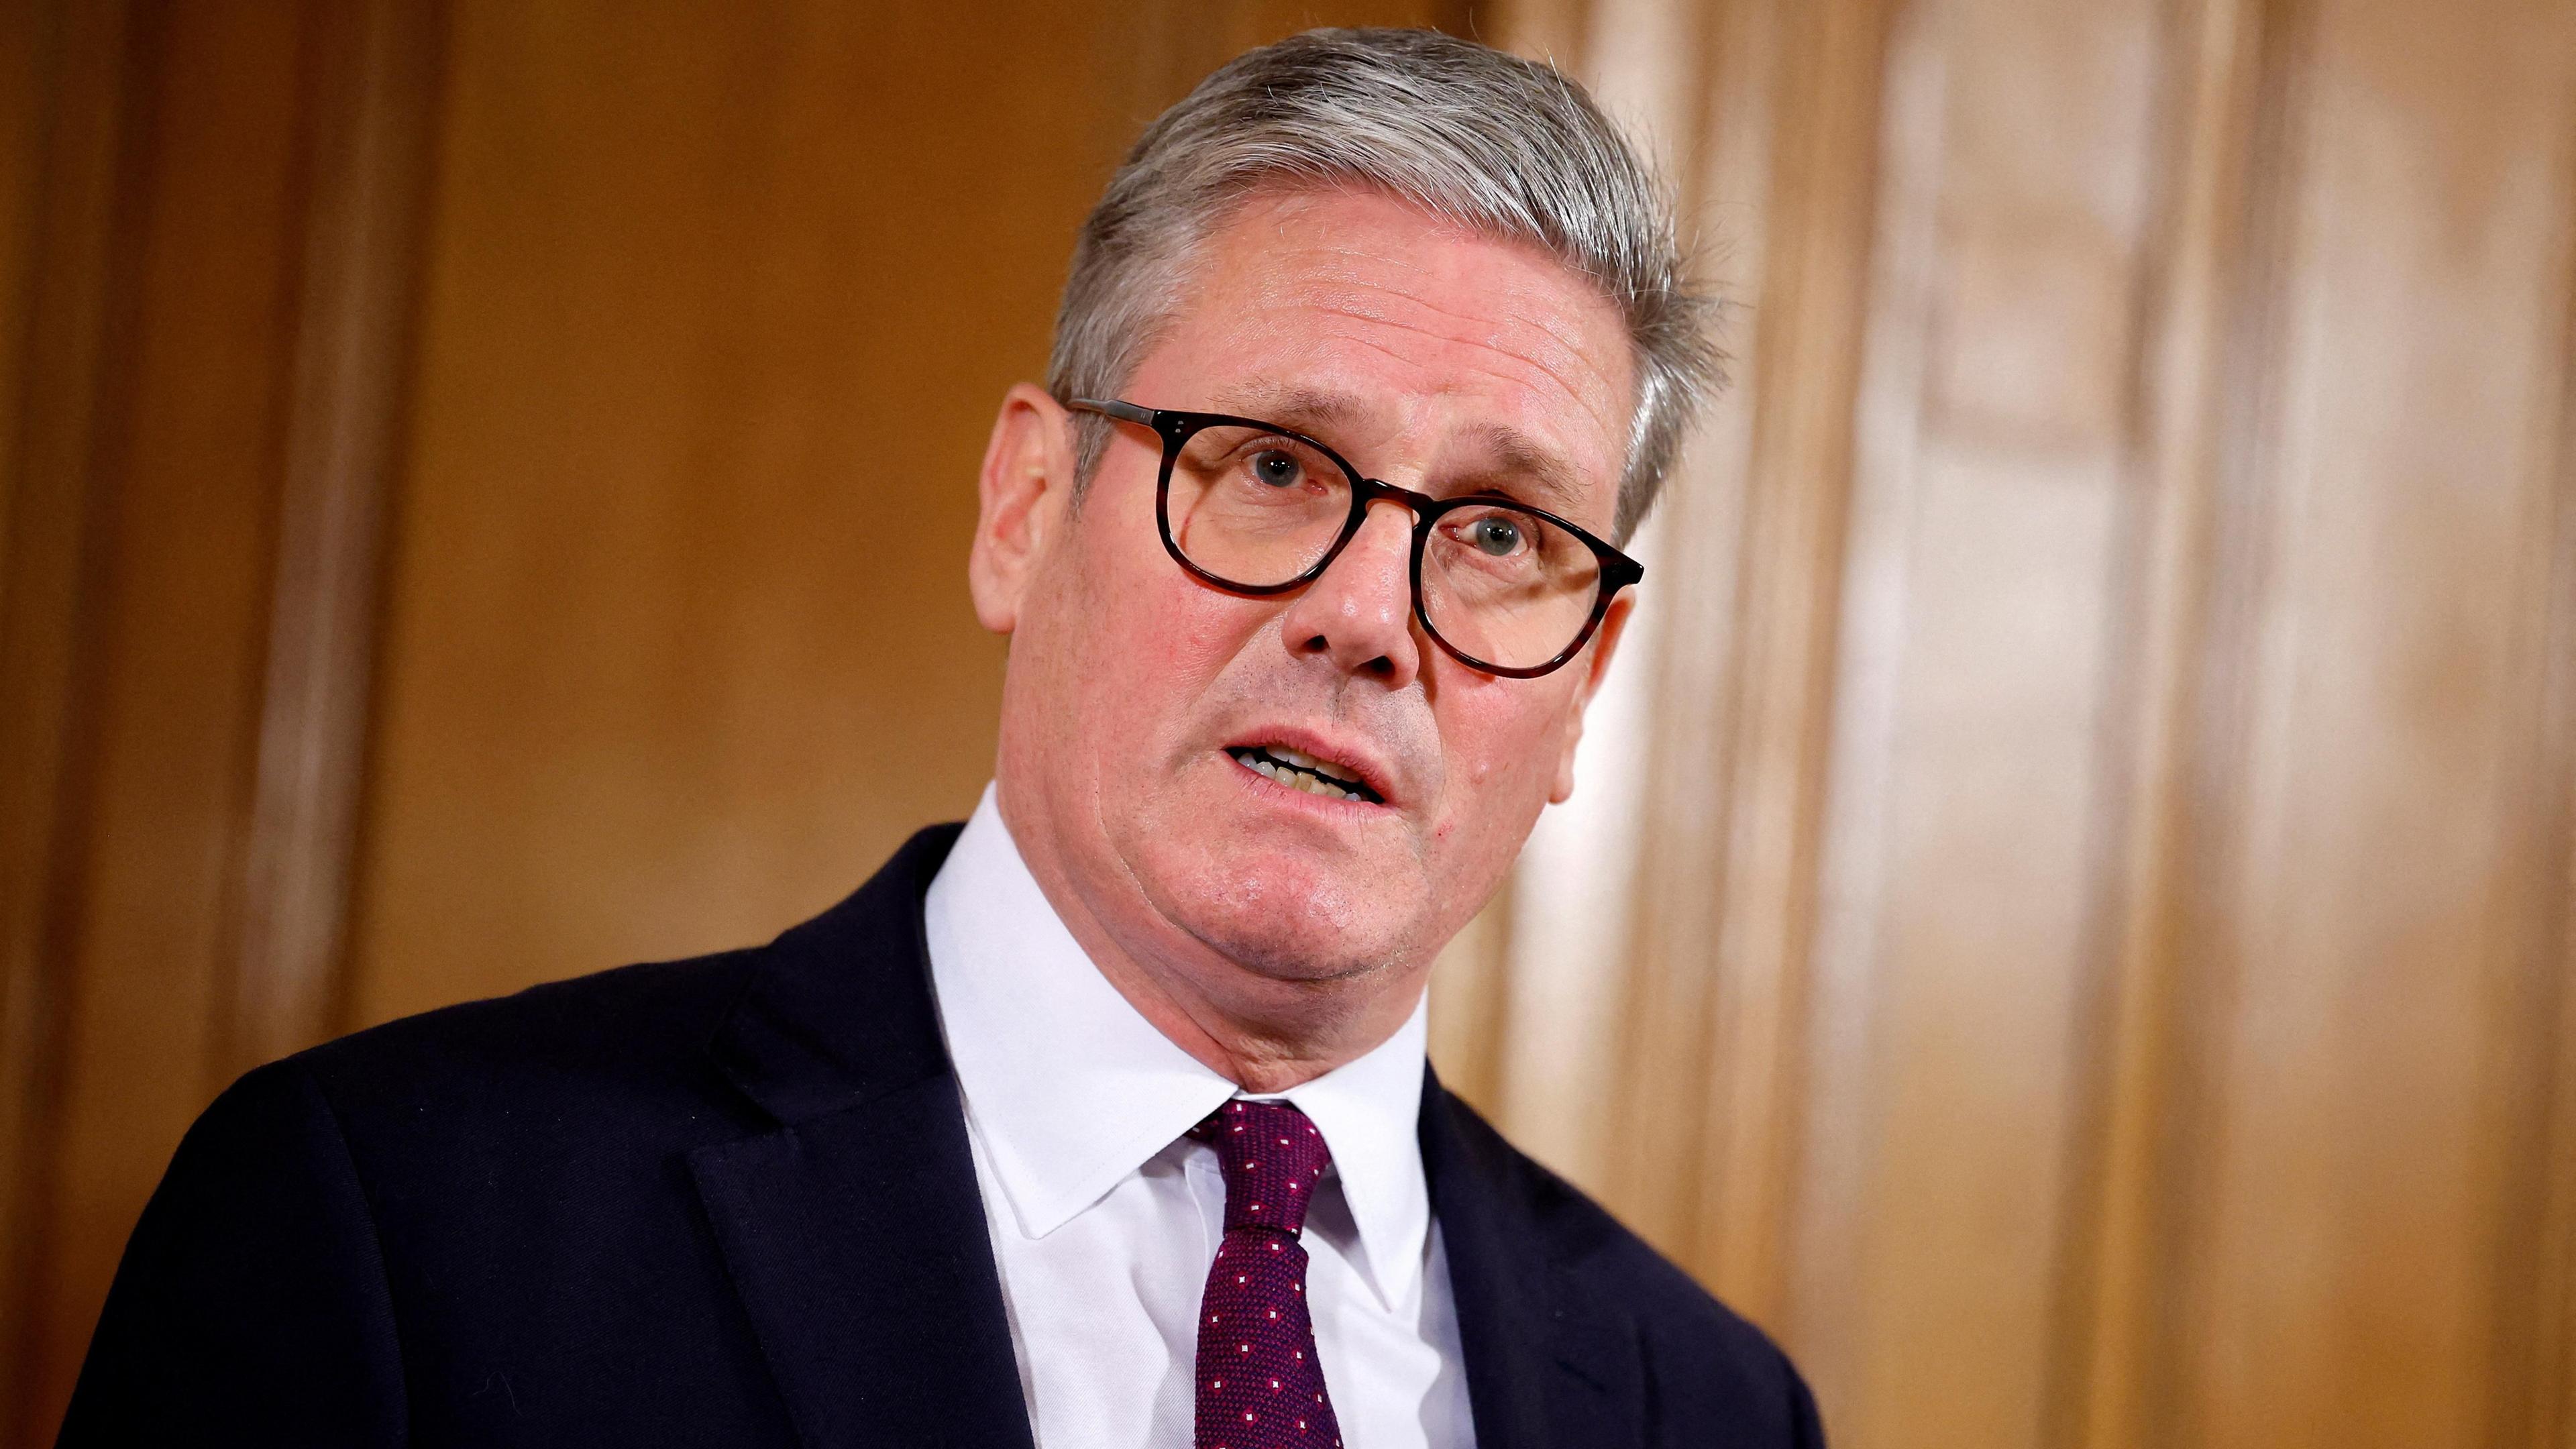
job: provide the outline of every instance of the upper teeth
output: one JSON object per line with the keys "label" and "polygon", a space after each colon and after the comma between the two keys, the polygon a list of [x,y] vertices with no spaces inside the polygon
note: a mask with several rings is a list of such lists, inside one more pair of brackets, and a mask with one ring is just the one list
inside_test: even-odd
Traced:
{"label": "upper teeth", "polygon": [[1343,782],[1357,782],[1360,778],[1357,774],[1331,762],[1321,760],[1285,746],[1273,745],[1264,747],[1268,753],[1297,767]]}
{"label": "upper teeth", "polygon": [[1285,786],[1336,799],[1356,799],[1375,804],[1376,798],[1352,773],[1298,752],[1275,745],[1238,749],[1234,756],[1247,767]]}

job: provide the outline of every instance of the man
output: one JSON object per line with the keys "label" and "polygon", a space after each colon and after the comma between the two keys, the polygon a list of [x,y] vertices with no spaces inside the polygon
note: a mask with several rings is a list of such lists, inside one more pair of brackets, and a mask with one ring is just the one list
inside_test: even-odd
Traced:
{"label": "man", "polygon": [[1669,218],[1641,166],[1580,92],[1548,69],[1429,33],[1321,31],[1239,58],[1152,126],[1084,230],[1067,290],[1048,388],[1009,392],[987,448],[969,582],[980,618],[1011,638],[995,783],[969,823],[922,833],[850,900],[760,949],[597,975],[389,1025],[250,1073],[192,1131],[134,1236],[77,1391],[64,1442],[1318,1446],[1809,1445],[1821,1440],[1807,1391],[1778,1351],[1590,1204],[1506,1145],[1425,1070],[1422,998],[1432,958],[1495,888],[1545,802],[1565,799],[1584,706],[1611,660],[1640,570],[1616,549],[1648,505],[1709,366],[1700,304],[1680,283]]}

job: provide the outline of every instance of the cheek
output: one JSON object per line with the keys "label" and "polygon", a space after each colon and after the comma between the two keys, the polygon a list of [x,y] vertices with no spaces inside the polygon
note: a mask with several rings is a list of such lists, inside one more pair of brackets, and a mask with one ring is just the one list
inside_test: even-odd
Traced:
{"label": "cheek", "polygon": [[1478,680],[1464,690],[1453,688],[1444,700],[1442,736],[1448,764],[1443,816],[1434,829],[1442,844],[1472,856],[1486,847],[1513,852],[1545,803],[1553,783],[1564,739],[1565,701],[1562,690],[1525,680]]}
{"label": "cheek", "polygon": [[[1083,701],[1100,723],[1097,745],[1106,753],[1127,757],[1156,753],[1169,742],[1162,737],[1190,719],[1184,704],[1204,693],[1273,610],[1200,586],[1174,565],[1156,542],[1150,515],[1140,520],[1102,516],[1085,518],[1058,621],[1059,630],[1075,632],[1061,656],[1075,663],[1068,697]],[[1150,552],[1132,546],[1140,534]]]}

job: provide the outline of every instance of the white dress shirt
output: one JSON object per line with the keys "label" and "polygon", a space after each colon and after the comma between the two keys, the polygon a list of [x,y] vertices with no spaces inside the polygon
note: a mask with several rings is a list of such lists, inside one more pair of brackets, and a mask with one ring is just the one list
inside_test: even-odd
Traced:
{"label": "white dress shirt", "polygon": [[[989,788],[926,896],[927,938],[941,1022],[963,1094],[973,1156],[1030,1419],[1039,1449],[1185,1449],[1192,1441],[1198,1304],[1221,1234],[1225,1187],[1212,1149],[1183,1135],[1240,1090],[1164,1037],[1107,982],[1063,925],[1023,862]],[[1454,1309],[1415,1134],[1425,1062],[1425,1015],[1420,1005],[1397,1034],[1361,1058],[1282,1094],[1317,1125],[1334,1162],[1312,1199],[1302,1237],[1310,1256],[1308,1292],[1325,1379],[1347,1449],[1468,1449],[1473,1438]]]}

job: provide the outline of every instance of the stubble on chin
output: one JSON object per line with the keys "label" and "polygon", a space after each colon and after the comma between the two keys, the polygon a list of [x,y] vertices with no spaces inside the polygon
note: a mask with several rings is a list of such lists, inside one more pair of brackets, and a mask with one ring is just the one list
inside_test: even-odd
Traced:
{"label": "stubble on chin", "polygon": [[1216,956],[1249,975],[1279,984],[1351,985],[1409,962],[1423,902],[1387,899],[1385,882],[1352,882],[1234,857],[1217,844],[1195,852],[1174,853],[1149,847],[1135,875],[1154,911]]}

